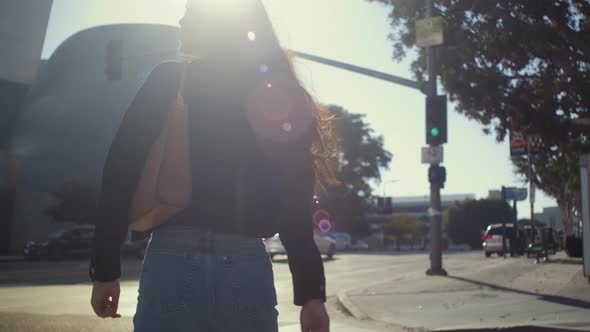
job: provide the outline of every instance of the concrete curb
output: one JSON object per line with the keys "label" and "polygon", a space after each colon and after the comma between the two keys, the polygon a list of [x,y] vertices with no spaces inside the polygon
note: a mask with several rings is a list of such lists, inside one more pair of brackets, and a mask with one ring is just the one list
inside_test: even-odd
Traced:
{"label": "concrete curb", "polygon": [[[554,326],[548,325],[529,325],[489,328],[474,328],[444,329],[440,329],[430,330],[418,327],[411,327],[394,324],[387,322],[387,324],[398,326],[409,331],[425,331],[448,332],[565,332],[588,331],[587,329],[583,328]],[[339,304],[351,314],[355,318],[359,320],[374,320],[363,311],[348,297],[347,292],[353,291],[353,289],[350,290],[343,290],[338,292],[336,296]]]}
{"label": "concrete curb", "polygon": [[457,329],[447,330],[449,329],[433,330],[436,332],[566,332],[583,331],[587,331],[587,329],[572,328],[560,327],[556,326],[534,325],[523,325],[521,326],[506,327],[490,328],[467,328]]}
{"label": "concrete curb", "polygon": [[337,299],[340,305],[344,307],[353,317],[359,320],[366,320],[371,318],[355,304],[346,294],[351,290],[342,290],[337,293]]}
{"label": "concrete curb", "polygon": [[[563,332],[586,331],[588,330],[581,328],[538,325],[527,325],[507,327],[487,328],[475,328],[445,329],[428,330],[420,327],[410,327],[394,324],[386,323],[392,325],[396,325],[409,331],[426,331],[449,332]],[[348,297],[347,292],[352,291],[353,290],[342,290],[337,293],[337,299],[340,305],[341,305],[355,318],[359,320],[374,320],[363,311]]]}

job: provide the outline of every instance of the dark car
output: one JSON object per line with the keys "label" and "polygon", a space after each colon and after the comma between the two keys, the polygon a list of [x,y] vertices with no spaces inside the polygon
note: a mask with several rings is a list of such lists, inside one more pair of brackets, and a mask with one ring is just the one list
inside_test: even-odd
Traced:
{"label": "dark car", "polygon": [[70,229],[60,229],[50,234],[46,240],[40,241],[28,241],[23,248],[23,254],[26,259],[39,259],[43,258],[58,259],[75,256],[86,256],[90,254],[92,240],[94,236],[94,226],[80,226]]}
{"label": "dark car", "polygon": [[555,255],[557,251],[561,250],[559,243],[559,236],[553,228],[549,227],[541,230],[541,240],[531,244],[526,248],[527,258],[536,257],[539,262],[541,258],[547,262],[549,255]]}
{"label": "dark car", "polygon": [[[94,226],[88,225],[86,226],[80,226],[70,229],[61,229],[50,234],[47,240],[39,241],[28,241],[23,248],[23,254],[26,259],[30,260],[46,258],[57,260],[72,257],[90,257],[92,244],[94,236]],[[146,237],[141,239],[133,241],[125,241],[121,247],[121,254],[125,256],[133,256],[142,259],[145,253],[145,250],[149,237]]]}

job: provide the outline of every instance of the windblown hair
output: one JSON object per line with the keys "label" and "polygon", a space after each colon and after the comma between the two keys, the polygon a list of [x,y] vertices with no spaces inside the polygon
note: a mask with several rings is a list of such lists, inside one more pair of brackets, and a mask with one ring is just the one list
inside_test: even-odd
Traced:
{"label": "windblown hair", "polygon": [[[318,195],[328,195],[328,187],[341,184],[337,179],[332,166],[336,159],[338,148],[332,125],[333,115],[325,108],[320,105],[303,86],[298,79],[293,66],[294,55],[281,47],[271,22],[263,4],[258,0],[240,0],[244,4],[240,14],[229,17],[214,19],[207,17],[203,19],[201,29],[205,29],[213,35],[207,40],[216,44],[215,48],[222,53],[215,57],[237,64],[241,67],[246,67],[260,75],[258,71],[261,64],[268,64],[271,72],[278,73],[295,85],[295,89],[303,92],[303,96],[296,91],[292,94],[298,98],[305,98],[304,102],[297,105],[304,105],[303,109],[297,109],[296,112],[313,112],[313,130],[307,130],[305,135],[311,135],[302,139],[306,144],[313,161],[314,173],[314,193]],[[204,0],[188,0],[197,11],[199,7],[198,3]],[[255,42],[246,37],[249,32],[255,32]],[[205,17],[207,12],[197,12],[196,16]]]}

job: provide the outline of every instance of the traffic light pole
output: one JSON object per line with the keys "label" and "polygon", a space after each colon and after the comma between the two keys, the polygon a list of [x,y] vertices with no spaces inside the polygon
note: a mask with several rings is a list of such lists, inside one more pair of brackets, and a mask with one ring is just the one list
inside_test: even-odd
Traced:
{"label": "traffic light pole", "polygon": [[[441,187],[440,181],[430,181],[430,190],[431,208],[430,212],[431,218],[431,240],[430,267],[426,272],[427,275],[448,275],[442,266],[442,215],[440,191]],[[435,50],[434,46],[429,46],[427,50],[428,82],[428,87],[426,93],[427,97],[433,97],[437,96],[437,74],[435,60]],[[430,19],[433,15],[433,4],[432,0],[426,0],[426,17]],[[431,164],[431,167],[438,167],[439,163]]]}
{"label": "traffic light pole", "polygon": [[[291,50],[289,50],[292,54],[300,58],[338,68],[379,79],[418,90],[426,94],[427,98],[432,98],[437,96],[437,74],[435,64],[435,50],[433,46],[427,47],[428,69],[429,82],[419,82],[357,66]],[[447,275],[446,271],[442,267],[442,215],[440,191],[444,184],[444,180],[440,181],[440,177],[435,177],[439,180],[434,181],[430,181],[431,185],[431,207],[430,211],[431,219],[431,255],[430,253],[431,267],[427,271],[427,275]],[[426,0],[426,8],[427,18],[431,18],[433,14],[433,4],[432,0]],[[436,168],[435,173],[440,175],[440,172],[445,172],[444,168],[440,167],[438,163],[431,163],[430,169]],[[431,144],[431,148],[438,145]],[[445,137],[444,142],[446,142],[446,135]]]}

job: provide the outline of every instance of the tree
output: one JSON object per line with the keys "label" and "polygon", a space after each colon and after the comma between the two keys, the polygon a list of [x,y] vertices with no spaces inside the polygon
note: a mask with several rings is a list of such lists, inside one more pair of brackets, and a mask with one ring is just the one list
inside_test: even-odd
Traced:
{"label": "tree", "polygon": [[52,218],[55,222],[70,222],[80,224],[86,224],[91,223],[96,212],[96,207],[98,196],[97,186],[92,183],[80,181],[70,181],[63,184],[60,190],[52,193],[56,200],[55,205],[46,209],[44,213]]}
{"label": "tree", "polygon": [[[535,135],[540,143],[540,149],[532,161],[536,172],[534,180],[539,188],[555,198],[564,214],[564,222],[571,230],[571,222],[579,208],[576,203],[579,195],[578,170],[571,167],[581,151],[589,147],[589,130],[575,124],[574,118],[590,118],[590,95],[586,90],[590,75],[590,2],[577,0],[555,0],[541,4],[536,0],[469,1],[465,0],[434,0],[435,15],[443,17],[445,32],[445,45],[437,48],[437,67],[443,87],[457,106],[457,111],[484,124],[485,134],[495,130],[497,140],[502,141],[509,130],[517,130],[529,137]],[[425,16],[425,0],[392,0],[393,10],[390,16],[394,31],[390,36],[394,43],[394,59],[400,61],[415,49],[415,21]],[[426,49],[419,49],[417,58],[410,67],[419,81],[424,81],[426,72]],[[515,163],[517,172],[524,175],[529,174],[521,161]],[[559,188],[559,183],[565,183],[567,188]],[[389,3],[389,0],[366,0]]]}
{"label": "tree", "polygon": [[[581,201],[579,167],[579,153],[555,151],[550,153],[532,153],[530,157],[533,167],[533,175],[532,179],[537,187],[556,199],[560,209],[565,229],[566,234],[572,234],[574,222],[581,212]],[[527,156],[519,158],[513,158],[513,164],[515,165],[516,173],[523,175],[524,177],[528,176],[528,165],[529,161]]]}
{"label": "tree", "polygon": [[323,199],[325,205],[332,213],[338,229],[354,232],[359,226],[354,224],[359,221],[365,213],[373,208],[372,199],[372,190],[369,184],[370,179],[380,180],[380,168],[387,169],[393,155],[383,148],[383,136],[375,136],[368,124],[363,121],[364,115],[350,113],[341,107],[332,105],[326,108],[335,116],[332,123],[334,132],[339,148],[338,159],[335,166],[336,176],[344,185],[329,188],[327,197]]}
{"label": "tree", "polygon": [[400,250],[400,245],[403,241],[412,245],[422,237],[422,222],[417,217],[405,215],[395,216],[388,220],[384,226],[384,229],[386,237],[391,240],[396,239],[397,249]]}
{"label": "tree", "polygon": [[505,201],[494,199],[482,199],[480,200],[468,200],[457,203],[449,208],[448,236],[453,242],[459,244],[466,243],[472,248],[481,248],[481,242],[480,237],[483,231],[488,225],[505,222],[512,224],[515,220],[513,212],[511,208]]}

